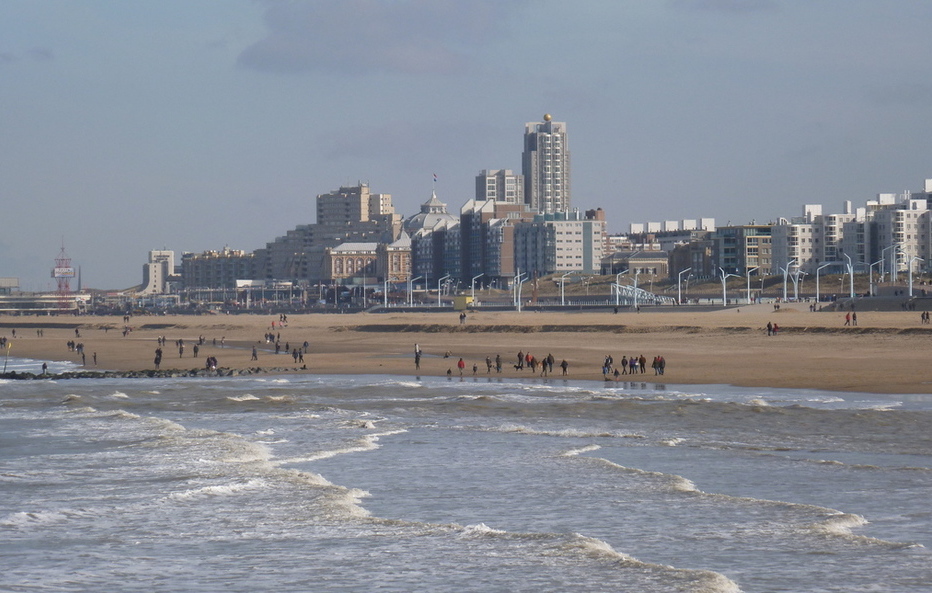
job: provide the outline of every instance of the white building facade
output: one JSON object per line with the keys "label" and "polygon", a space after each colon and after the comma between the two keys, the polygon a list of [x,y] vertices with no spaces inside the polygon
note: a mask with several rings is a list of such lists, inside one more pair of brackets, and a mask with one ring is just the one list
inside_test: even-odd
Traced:
{"label": "white building facade", "polygon": [[569,211],[571,206],[570,171],[570,153],[567,141],[566,123],[554,122],[549,114],[545,114],[542,122],[530,122],[526,124],[524,137],[523,170],[525,185],[525,202],[536,212],[546,214]]}

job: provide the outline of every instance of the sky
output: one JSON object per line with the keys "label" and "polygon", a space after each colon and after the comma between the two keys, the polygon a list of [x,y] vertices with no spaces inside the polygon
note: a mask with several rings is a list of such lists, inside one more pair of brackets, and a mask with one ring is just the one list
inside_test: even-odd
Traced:
{"label": "sky", "polygon": [[524,126],[549,114],[566,125],[571,156],[573,208],[605,210],[610,233],[626,233],[631,223],[711,217],[721,226],[799,216],[805,204],[824,204],[826,213],[841,212],[846,199],[859,206],[880,192],[918,191],[932,174],[932,3],[919,1],[831,0],[242,0],[5,0],[0,3],[0,277],[18,277],[23,291],[55,290],[50,271],[62,247],[81,271],[83,288],[124,289],[141,283],[148,251],[256,250],[297,226],[315,222],[315,196],[363,181],[375,192],[392,194],[396,211],[407,217],[417,213],[434,188],[453,213],[474,196],[475,177],[482,169],[520,169]]}

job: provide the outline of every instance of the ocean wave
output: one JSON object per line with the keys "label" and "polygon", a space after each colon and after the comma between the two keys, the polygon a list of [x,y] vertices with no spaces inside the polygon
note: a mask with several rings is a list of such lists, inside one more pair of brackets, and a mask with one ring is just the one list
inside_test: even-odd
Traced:
{"label": "ocean wave", "polygon": [[852,530],[870,524],[865,518],[856,514],[838,512],[825,520],[805,526],[807,530],[815,533],[842,538],[856,543],[872,545],[893,549],[916,548],[925,548],[922,544],[911,542],[897,542],[861,535],[854,534]]}
{"label": "ocean wave", "polygon": [[689,589],[697,593],[741,593],[740,587],[724,575],[713,571],[705,570],[682,569],[671,566],[643,561],[624,553],[616,551],[609,543],[603,540],[576,533],[567,541],[562,544],[563,549],[571,553],[580,553],[590,558],[601,559],[618,562],[624,565],[640,569],[645,569],[651,572],[664,574],[670,584],[676,583],[684,585],[689,582]]}
{"label": "ocean wave", "polygon": [[[224,443],[224,455],[219,461],[226,463],[230,463],[245,464],[259,462],[266,462],[270,460],[272,456],[271,450],[265,444],[247,441],[239,437],[234,438],[226,439]],[[227,433],[216,433],[225,435]]]}
{"label": "ocean wave", "polygon": [[184,500],[201,497],[226,496],[237,494],[245,491],[262,489],[268,486],[267,482],[262,479],[254,478],[244,482],[236,482],[227,484],[207,486],[171,493],[167,498],[175,500]]}
{"label": "ocean wave", "polygon": [[67,521],[71,518],[72,513],[65,511],[49,511],[30,512],[26,511],[15,512],[8,515],[0,520],[0,526],[7,528],[16,528],[31,525],[41,524],[46,525],[59,523]]}
{"label": "ocean wave", "polygon": [[565,457],[571,457],[580,455],[580,454],[600,449],[602,447],[599,445],[589,445],[576,449],[572,449],[563,453],[562,456]]}
{"label": "ocean wave", "polygon": [[241,402],[248,401],[257,401],[261,399],[255,395],[249,394],[245,394],[241,396],[227,396],[226,400],[227,399],[231,401]]}
{"label": "ocean wave", "polygon": [[294,457],[276,460],[275,464],[279,466],[287,464],[305,463],[328,459],[340,455],[359,452],[364,452],[373,450],[379,447],[378,440],[382,437],[408,432],[404,428],[399,430],[389,431],[367,435],[356,440],[353,444],[346,447],[318,452],[299,457]]}
{"label": "ocean wave", "polygon": [[572,428],[547,430],[545,429],[534,429],[523,425],[507,423],[494,428],[490,428],[485,430],[509,433],[518,433],[530,435],[578,438],[643,438],[643,436],[635,434],[621,433],[610,431],[591,431]]}
{"label": "ocean wave", "polygon": [[118,391],[114,392],[108,396],[112,398],[124,399],[128,399],[130,397],[126,393]]}

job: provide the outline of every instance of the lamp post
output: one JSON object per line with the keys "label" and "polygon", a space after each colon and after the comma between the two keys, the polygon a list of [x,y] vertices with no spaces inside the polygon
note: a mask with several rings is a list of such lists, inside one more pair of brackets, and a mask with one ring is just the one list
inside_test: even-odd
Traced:
{"label": "lamp post", "polygon": [[514,296],[515,303],[516,309],[519,313],[521,311],[522,291],[523,283],[527,281],[527,273],[520,273],[515,277]]}
{"label": "lamp post", "polygon": [[447,274],[438,280],[438,286],[437,305],[438,309],[441,305],[441,286],[443,281],[449,279],[451,276],[451,274]]}
{"label": "lamp post", "polygon": [[869,265],[869,290],[870,296],[876,296],[876,292],[873,279],[873,267],[879,264],[883,265],[883,259],[881,259]]}
{"label": "lamp post", "polygon": [[471,297],[474,302],[475,300],[475,280],[476,280],[481,277],[484,276],[484,273],[476,276],[471,279]]}
{"label": "lamp post", "polygon": [[789,270],[792,265],[796,263],[797,259],[794,259],[789,262],[785,268],[779,268],[782,270],[784,278],[783,287],[783,301],[787,301],[787,285]]}
{"label": "lamp post", "polygon": [[573,271],[562,275],[560,281],[561,306],[565,306],[565,291],[564,293],[565,278],[577,272]]}
{"label": "lamp post", "polygon": [[[881,252],[881,261],[883,261],[881,268],[881,283],[885,275],[886,267],[886,252],[892,249],[898,248],[898,245],[894,244],[882,249]],[[892,281],[895,282],[896,281],[895,274],[896,274],[895,267],[895,256],[891,266],[891,273]]]}
{"label": "lamp post", "polygon": [[914,256],[910,258],[908,266],[909,282],[909,296],[912,297],[913,295],[913,262],[917,260],[922,261],[925,259],[918,256]]}
{"label": "lamp post", "polygon": [[851,258],[847,253],[842,253],[848,261],[847,267],[849,275],[850,283],[849,299],[855,299],[854,282],[854,273],[853,266]]}
{"label": "lamp post", "polygon": [[723,306],[727,306],[727,301],[726,284],[727,278],[732,277],[740,277],[734,274],[727,274],[722,267],[719,268],[721,275],[721,279],[723,291]]}
{"label": "lamp post", "polygon": [[408,296],[409,306],[413,306],[413,292],[414,282],[423,278],[422,276],[415,277],[413,278],[409,276],[408,281]]}
{"label": "lamp post", "polygon": [[620,302],[620,292],[621,294],[620,285],[620,276],[628,272],[627,269],[623,271],[616,274],[616,281],[614,285],[615,293],[616,297],[615,306],[619,306]]}
{"label": "lamp post", "polygon": [[689,272],[693,269],[690,267],[683,270],[678,273],[678,295],[677,304],[680,305],[682,304],[682,275],[687,272]]}
{"label": "lamp post", "polygon": [[748,305],[752,304],[751,296],[750,279],[751,272],[758,270],[759,266],[748,269],[746,272],[747,280],[747,303]]}
{"label": "lamp post", "polygon": [[383,293],[383,306],[387,308],[388,304],[388,279],[387,276],[384,280]]}
{"label": "lamp post", "polygon": [[634,287],[633,297],[635,310],[638,308],[638,279],[640,272],[639,270],[635,272],[633,288]]}
{"label": "lamp post", "polygon": [[799,286],[800,276],[804,276],[808,274],[801,270],[797,269],[797,271],[793,273],[794,293],[794,301],[797,302],[799,301],[798,286]]}
{"label": "lamp post", "polygon": [[834,262],[828,262],[817,268],[816,273],[816,303],[820,303],[820,291],[819,276],[821,269],[825,269],[824,268],[834,264]]}

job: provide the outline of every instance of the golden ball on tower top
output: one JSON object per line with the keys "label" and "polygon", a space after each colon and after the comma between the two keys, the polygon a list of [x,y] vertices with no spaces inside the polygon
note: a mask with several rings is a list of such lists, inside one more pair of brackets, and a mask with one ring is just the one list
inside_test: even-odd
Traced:
{"label": "golden ball on tower top", "polygon": [[548,113],[543,116],[544,121],[548,121],[547,122],[551,121],[552,118],[550,114]]}

